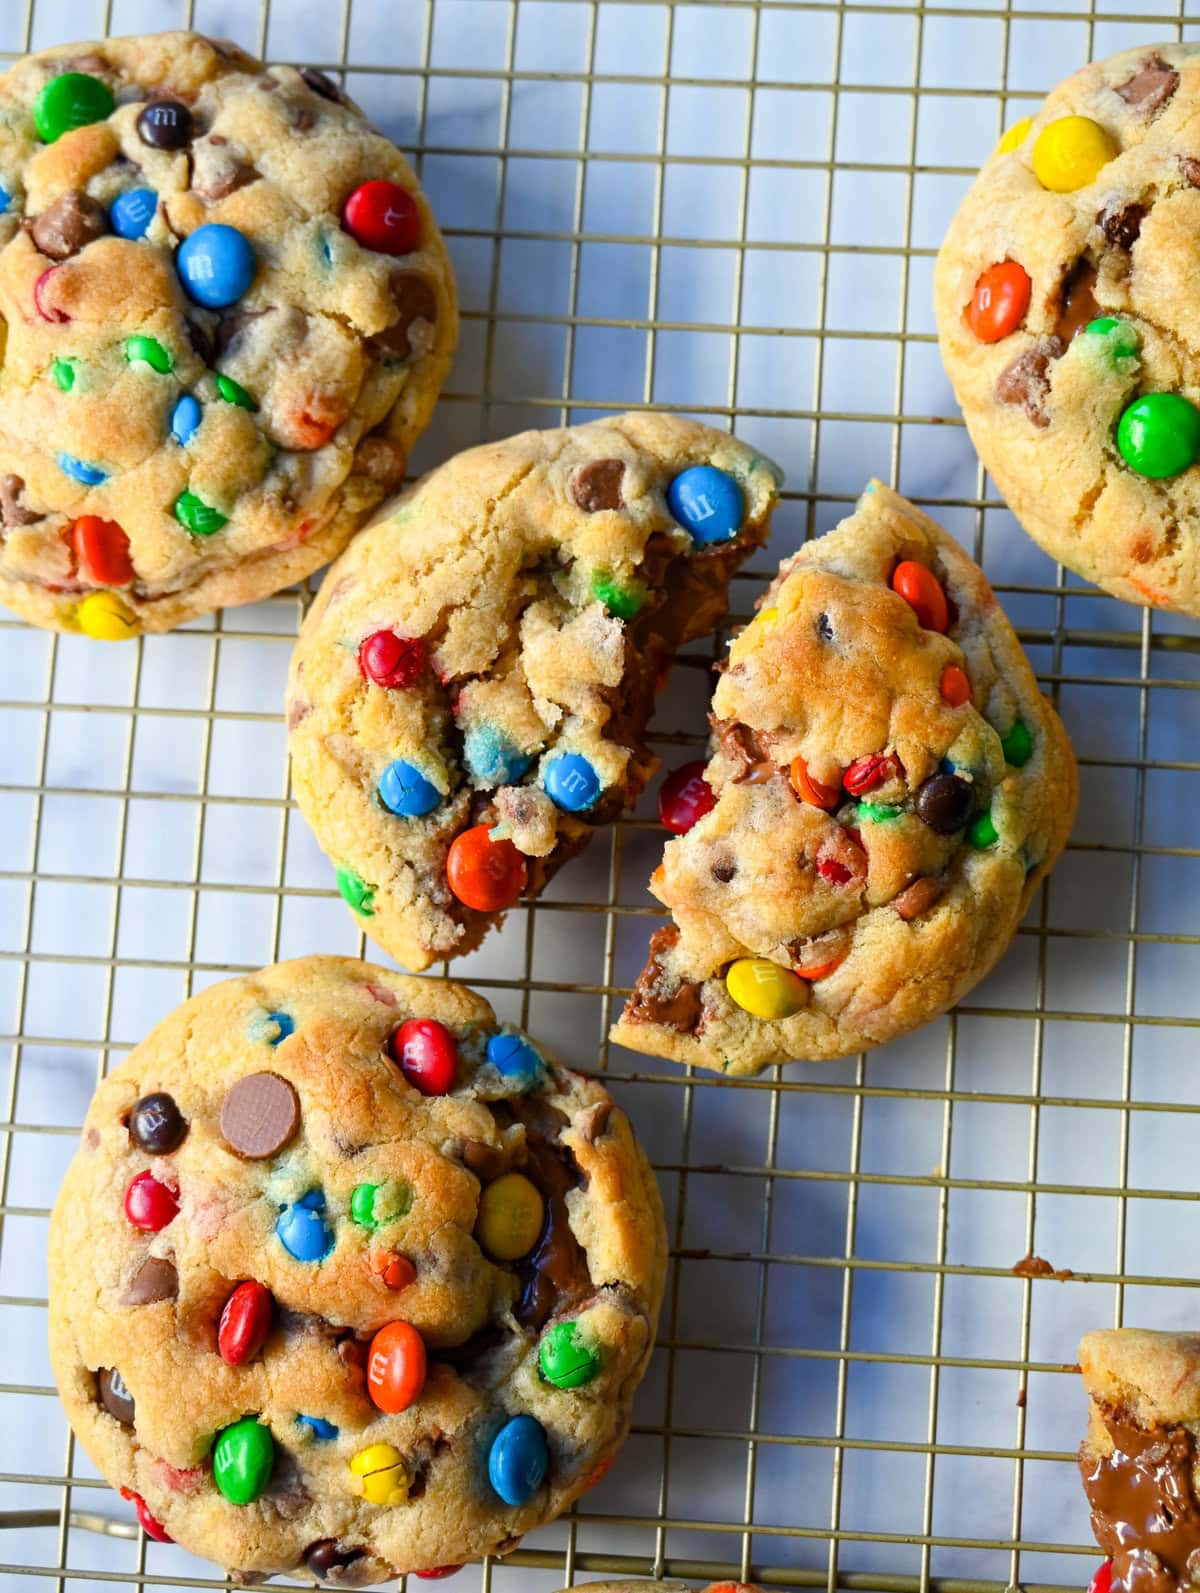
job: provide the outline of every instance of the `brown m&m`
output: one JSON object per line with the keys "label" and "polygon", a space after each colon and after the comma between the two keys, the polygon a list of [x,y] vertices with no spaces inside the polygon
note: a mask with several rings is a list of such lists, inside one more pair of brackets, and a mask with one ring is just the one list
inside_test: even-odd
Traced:
{"label": "brown m&m", "polygon": [[118,1369],[101,1368],[97,1373],[97,1390],[100,1403],[123,1426],[132,1427],[135,1419],[135,1403]]}
{"label": "brown m&m", "polygon": [[274,1155],[291,1141],[298,1129],[300,1120],[299,1101],[292,1085],[275,1073],[259,1072],[239,1080],[227,1093],[220,1112],[220,1132],[229,1145],[238,1155],[250,1160],[260,1160]]}
{"label": "brown m&m", "polygon": [[178,1297],[178,1275],[175,1263],[168,1257],[148,1257],[134,1275],[121,1298],[121,1305],[128,1307],[136,1307]]}
{"label": "brown m&m", "polygon": [[193,119],[190,109],[180,101],[168,97],[150,101],[140,113],[137,122],[137,130],[142,142],[151,147],[167,151],[180,150],[190,144],[193,134]]}
{"label": "brown m&m", "polygon": [[187,1134],[188,1126],[173,1097],[168,1092],[154,1092],[140,1098],[130,1114],[128,1124],[130,1136],[138,1147],[150,1155],[166,1154],[176,1149]]}

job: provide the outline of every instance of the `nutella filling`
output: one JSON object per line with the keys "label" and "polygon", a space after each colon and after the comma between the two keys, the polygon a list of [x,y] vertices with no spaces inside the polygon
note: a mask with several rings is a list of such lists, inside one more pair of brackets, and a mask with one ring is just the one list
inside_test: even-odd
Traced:
{"label": "nutella filling", "polygon": [[1193,1574],[1200,1574],[1200,1508],[1191,1487],[1196,1444],[1188,1429],[1142,1428],[1106,1414],[1105,1425],[1115,1447],[1112,1454],[1097,1458],[1081,1450],[1079,1464],[1091,1511],[1091,1526],[1101,1548],[1112,1560],[1113,1593],[1183,1593],[1192,1586]]}

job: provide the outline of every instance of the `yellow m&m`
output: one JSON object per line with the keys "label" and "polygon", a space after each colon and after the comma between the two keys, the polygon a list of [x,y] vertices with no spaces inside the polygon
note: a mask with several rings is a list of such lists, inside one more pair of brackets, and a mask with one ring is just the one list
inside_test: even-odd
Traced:
{"label": "yellow m&m", "polygon": [[532,1250],[540,1235],[544,1214],[544,1203],[541,1195],[529,1179],[517,1172],[508,1172],[483,1188],[474,1232],[480,1245],[492,1259],[503,1263],[518,1260]]}
{"label": "yellow m&m", "polygon": [[349,1470],[360,1482],[362,1497],[369,1503],[382,1506],[402,1505],[408,1501],[409,1481],[400,1452],[391,1444],[377,1443],[357,1452],[349,1462]]}
{"label": "yellow m&m", "polygon": [[137,619],[132,610],[113,592],[99,591],[91,594],[80,602],[75,613],[76,624],[83,633],[95,639],[113,641],[129,639],[137,634],[139,629]]}
{"label": "yellow m&m", "polygon": [[1090,118],[1073,115],[1057,119],[1043,128],[1035,143],[1032,158],[1034,172],[1042,186],[1054,192],[1063,193],[1073,192],[1092,183],[1101,171],[1118,153],[1118,146],[1106,130]]}
{"label": "yellow m&m", "polygon": [[731,999],[741,1008],[755,1017],[771,1021],[791,1016],[805,1007],[809,998],[809,987],[803,979],[772,961],[761,958],[746,958],[733,962],[726,974],[726,987]]}
{"label": "yellow m&m", "polygon": [[1015,151],[1025,140],[1033,124],[1033,117],[1024,117],[1005,132],[996,147],[995,154],[1006,154]]}

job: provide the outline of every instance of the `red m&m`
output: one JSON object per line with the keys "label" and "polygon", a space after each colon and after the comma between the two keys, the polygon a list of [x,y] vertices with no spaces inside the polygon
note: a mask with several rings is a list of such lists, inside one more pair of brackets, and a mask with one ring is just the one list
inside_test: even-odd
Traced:
{"label": "red m&m", "polygon": [[157,1179],[150,1171],[146,1170],[136,1176],[129,1184],[124,1199],[124,1210],[127,1218],[134,1227],[146,1232],[157,1232],[166,1227],[177,1215],[179,1207],[177,1192]]}
{"label": "red m&m", "polygon": [[846,770],[843,780],[846,791],[854,796],[862,795],[883,784],[898,772],[893,757],[887,754],[873,754],[855,760]]}
{"label": "red m&m", "polygon": [[912,607],[921,626],[943,634],[949,626],[949,608],[944,589],[935,575],[922,564],[906,560],[897,564],[891,579],[892,589]]}
{"label": "red m&m", "polygon": [[401,688],[411,686],[424,671],[426,661],[424,644],[421,638],[402,637],[390,630],[379,630],[366,637],[360,645],[358,656],[360,670],[366,679],[376,685],[386,688]]}
{"label": "red m&m", "polygon": [[153,1516],[142,1496],[123,1486],[120,1490],[121,1497],[134,1503],[138,1522],[148,1537],[163,1543],[170,1543],[174,1541],[159,1521]]}
{"label": "red m&m", "polygon": [[448,1029],[434,1019],[411,1019],[401,1025],[391,1038],[391,1053],[408,1082],[426,1096],[446,1095],[453,1086],[458,1057],[456,1041]]}
{"label": "red m&m", "polygon": [[1001,340],[1019,327],[1024,319],[1031,298],[1031,280],[1024,270],[1016,261],[1005,261],[993,265],[983,272],[977,280],[972,298],[966,309],[966,319],[971,330],[982,342],[991,343]]}
{"label": "red m&m", "polygon": [[793,788],[802,801],[830,812],[839,805],[841,798],[841,786],[831,786],[818,781],[809,773],[805,759],[797,754],[789,766],[789,776]]}
{"label": "red m&m", "polygon": [[365,248],[391,255],[409,254],[418,246],[420,235],[420,212],[411,194],[397,184],[384,180],[371,180],[359,186],[348,198],[343,208],[342,219],[346,230]]}
{"label": "red m&m", "polygon": [[677,834],[685,833],[712,809],[716,800],[714,793],[703,777],[704,763],[699,759],[678,767],[664,780],[659,790],[658,803],[660,820],[667,829]]}
{"label": "red m&m", "polygon": [[487,824],[480,824],[461,832],[450,845],[446,865],[447,881],[452,892],[465,905],[480,912],[496,912],[511,906],[520,896],[526,884],[526,864],[523,856],[509,839],[492,840]]}
{"label": "red m&m", "polygon": [[234,1289],[223,1308],[218,1329],[218,1349],[223,1360],[229,1365],[240,1365],[252,1359],[262,1348],[271,1326],[273,1298],[268,1288],[253,1280],[247,1280]]}
{"label": "red m&m", "polygon": [[1110,1558],[1102,1562],[1093,1575],[1088,1587],[1087,1593],[1110,1593],[1112,1577],[1112,1562]]}
{"label": "red m&m", "polygon": [[950,707],[960,707],[969,702],[972,694],[969,680],[966,674],[959,666],[950,664],[944,667],[940,680],[940,696]]}
{"label": "red m&m", "polygon": [[98,586],[121,587],[128,585],[135,577],[129,550],[129,539],[120,524],[92,515],[77,518],[71,525],[70,535],[80,572],[86,580]]}
{"label": "red m&m", "polygon": [[407,1321],[395,1321],[378,1330],[371,1343],[367,1365],[367,1390],[372,1401],[381,1410],[390,1414],[402,1413],[419,1397],[425,1383],[427,1362],[425,1346],[417,1330]]}

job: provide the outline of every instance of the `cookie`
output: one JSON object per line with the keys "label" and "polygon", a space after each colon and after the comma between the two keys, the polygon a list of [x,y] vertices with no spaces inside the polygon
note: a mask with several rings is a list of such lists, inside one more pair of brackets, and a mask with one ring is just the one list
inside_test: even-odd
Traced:
{"label": "cookie", "polygon": [[1088,1431],[1079,1453],[1079,1464],[1096,1540],[1109,1559],[1112,1593],[1185,1593],[1194,1586],[1194,1556],[1200,1556],[1200,1497],[1197,1493],[1197,1437],[1200,1433],[1200,1334],[1122,1329],[1093,1331],[1085,1336],[1079,1350],[1080,1369],[1090,1401]]}
{"label": "cookie", "polygon": [[428,420],[456,341],[457,315],[451,264],[408,162],[324,73],[261,64],[227,42],[177,32],[57,47],[17,61],[0,80],[0,313],[8,331],[0,368],[0,601],[32,623],[109,640],[171,628],[214,608],[259,599],[307,575],[338,553],[363,517],[402,481],[408,452]]}
{"label": "cookie", "polygon": [[606,1469],[629,1425],[631,1401],[650,1355],[665,1270],[666,1238],[656,1185],[628,1124],[601,1084],[563,1069],[468,990],[449,982],[419,981],[348,959],[309,957],[216,985],[178,1008],[98,1088],[50,1227],[50,1342],[55,1377],[73,1429],[100,1472],[134,1502],[145,1527],[248,1578],[291,1572],[353,1587],[512,1549],[524,1533],[558,1515]]}
{"label": "cookie", "polygon": [[288,681],[288,724],[295,796],[335,867],[340,891],[367,933],[409,970],[472,950],[505,909],[538,895],[554,871],[604,824],[633,804],[655,764],[642,739],[656,688],[678,645],[709,631],[725,612],[730,573],[765,536],[780,480],[775,467],[736,439],[691,421],[647,412],[561,430],[533,431],[466,451],[433,472],[361,534],[332,568],[301,630]]}
{"label": "cookie", "polygon": [[715,801],[667,845],[650,887],[674,919],[652,937],[649,960],[611,1038],[636,1050],[741,1076],[789,1059],[827,1060],[856,1053],[914,1029],[952,1006],[988,971],[1010,942],[1032,896],[1065,844],[1076,807],[1076,770],[1070,746],[983,574],[952,538],[901,496],[873,481],[847,520],[785,561],[759,604],[759,614],[733,641],[712,701],[712,755],[702,777]]}
{"label": "cookie", "polygon": [[1188,286],[1200,268],[1200,57],[1194,46],[1171,43],[1128,50],[1076,72],[1051,93],[1036,116],[1013,127],[980,172],[946,234],[935,270],[935,302],[942,355],[976,450],[1025,529],[1052,557],[1125,601],[1200,615],[1200,315]]}

